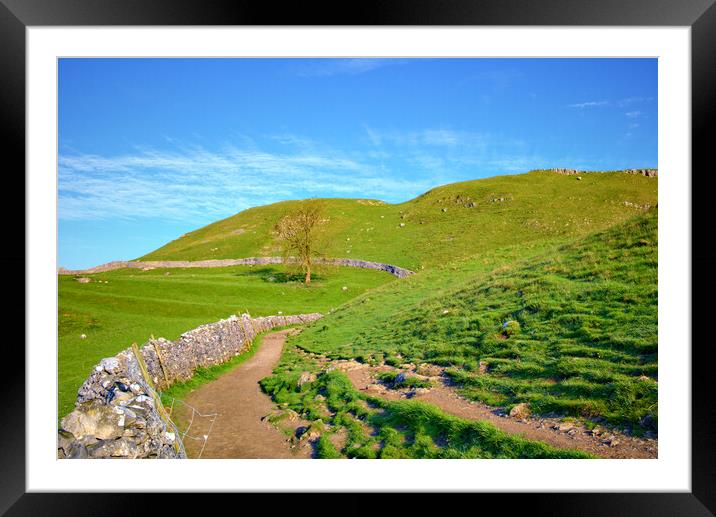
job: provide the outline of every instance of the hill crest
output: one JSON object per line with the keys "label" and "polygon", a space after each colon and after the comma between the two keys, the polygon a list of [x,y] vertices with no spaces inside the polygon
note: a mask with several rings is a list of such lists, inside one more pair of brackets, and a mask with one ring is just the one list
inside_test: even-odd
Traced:
{"label": "hill crest", "polygon": [[[523,174],[499,176],[438,186],[404,203],[390,204],[375,200],[340,198],[325,199],[327,220],[320,232],[323,254],[328,257],[353,257],[365,260],[388,263],[415,270],[476,254],[486,250],[526,241],[581,236],[613,225],[656,205],[658,198],[658,178],[647,169],[636,169],[623,172],[580,172],[574,175],[567,168],[560,171],[538,170]],[[247,257],[278,255],[279,247],[273,229],[274,224],[300,201],[284,201],[252,208],[193,231],[138,259],[142,261],[231,259]]]}

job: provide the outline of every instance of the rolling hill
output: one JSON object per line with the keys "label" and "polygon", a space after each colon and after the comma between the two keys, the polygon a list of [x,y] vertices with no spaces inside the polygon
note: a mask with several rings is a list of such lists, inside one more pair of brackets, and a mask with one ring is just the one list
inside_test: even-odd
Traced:
{"label": "rolling hill", "polygon": [[[657,178],[617,172],[565,175],[547,171],[534,171],[529,173],[456,183],[435,188],[412,200],[399,204],[387,204],[380,201],[359,199],[325,199],[327,219],[319,232],[325,256],[355,258],[389,263],[414,270],[418,270],[516,244],[582,236],[625,220],[657,203]],[[138,260],[199,260],[278,255],[278,245],[272,232],[273,225],[298,202],[287,201],[270,205],[252,208],[189,233],[144,256]]]}

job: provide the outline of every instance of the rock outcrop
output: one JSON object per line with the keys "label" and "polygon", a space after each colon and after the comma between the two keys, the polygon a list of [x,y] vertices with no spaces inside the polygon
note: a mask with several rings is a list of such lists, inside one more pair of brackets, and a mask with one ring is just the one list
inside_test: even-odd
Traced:
{"label": "rock outcrop", "polygon": [[[601,171],[604,172],[619,172],[627,174],[638,175],[642,175],[648,177],[658,177],[658,169],[624,169],[626,170],[610,171]],[[598,172],[596,171],[581,171],[574,169],[557,168],[553,169],[550,169],[547,171],[559,174],[568,175],[574,175],[587,174],[591,172]]]}

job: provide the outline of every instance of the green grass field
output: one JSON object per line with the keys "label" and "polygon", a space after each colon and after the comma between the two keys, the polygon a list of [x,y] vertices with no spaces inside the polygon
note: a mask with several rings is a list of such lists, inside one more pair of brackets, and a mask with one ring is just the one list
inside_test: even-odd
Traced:
{"label": "green grass field", "polygon": [[58,313],[59,357],[59,379],[58,392],[60,417],[71,411],[78,389],[93,367],[101,358],[111,356],[137,342],[141,345],[152,335],[174,340],[182,333],[198,326],[248,310],[251,315],[291,314],[328,311],[366,290],[397,280],[388,273],[354,268],[320,267],[312,285],[307,287],[280,266],[238,266],[218,269],[158,269],[146,271],[127,269],[91,275],[92,283],[81,284],[71,276],[59,276],[59,309]]}

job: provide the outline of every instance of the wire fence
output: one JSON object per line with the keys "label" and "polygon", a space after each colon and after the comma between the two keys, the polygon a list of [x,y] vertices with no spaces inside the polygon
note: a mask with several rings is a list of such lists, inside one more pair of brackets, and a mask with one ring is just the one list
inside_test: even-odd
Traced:
{"label": "wire fence", "polygon": [[[193,458],[200,459],[204,451],[219,413],[203,413],[183,400],[174,398],[162,393],[157,393],[163,404],[165,399],[169,399],[167,426],[173,428],[182,457],[189,458],[186,450],[185,445],[187,439],[200,443],[200,448],[198,454]],[[176,422],[175,411],[179,406],[183,407],[185,411],[189,414],[187,427],[182,431]],[[199,434],[189,434],[193,427],[200,419],[206,419],[209,428],[204,432]]]}
{"label": "wire fence", "polygon": [[[180,458],[189,458],[184,444],[187,438],[192,440],[201,441],[201,447],[196,458],[201,458],[216,420],[218,413],[212,413],[204,414],[184,401],[159,392],[155,389],[153,380],[149,374],[144,358],[137,344],[133,342],[132,349],[149,394],[154,401],[159,416],[165,423],[168,429],[172,429],[175,437],[173,447]],[[184,431],[180,430],[173,413],[177,403],[181,404],[191,411],[189,423]],[[189,433],[197,417],[210,419],[208,430],[199,436]],[[163,398],[171,399],[171,404],[168,413]],[[159,356],[158,349],[155,345],[155,350]],[[166,380],[166,371],[163,372]]]}

